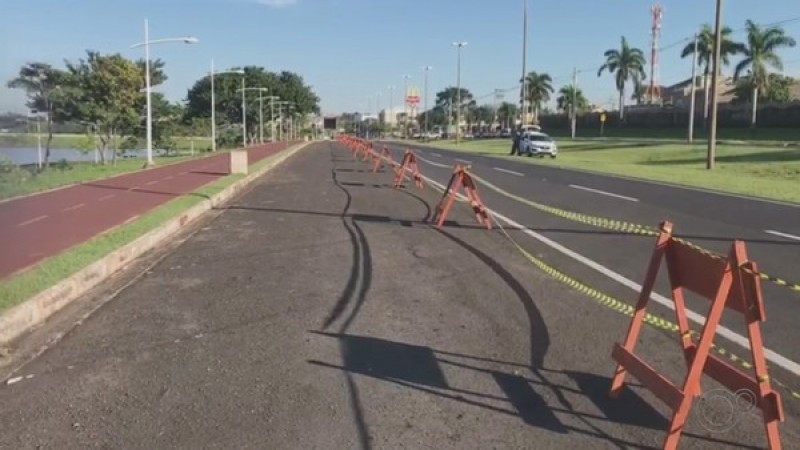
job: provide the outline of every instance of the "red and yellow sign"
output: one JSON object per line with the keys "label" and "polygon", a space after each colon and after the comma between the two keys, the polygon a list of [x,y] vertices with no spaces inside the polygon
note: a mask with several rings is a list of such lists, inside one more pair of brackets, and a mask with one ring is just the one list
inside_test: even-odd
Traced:
{"label": "red and yellow sign", "polygon": [[408,105],[416,105],[420,103],[420,93],[419,88],[412,86],[407,88],[405,100]]}

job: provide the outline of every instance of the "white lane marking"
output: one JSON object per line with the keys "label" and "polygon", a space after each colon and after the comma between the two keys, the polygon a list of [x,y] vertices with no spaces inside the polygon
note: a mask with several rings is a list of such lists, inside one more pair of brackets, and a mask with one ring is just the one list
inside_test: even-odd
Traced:
{"label": "white lane marking", "polygon": [[34,223],[45,219],[49,216],[46,215],[42,215],[31,219],[17,224],[17,227],[23,227]]}
{"label": "white lane marking", "polygon": [[[642,286],[618,273],[534,231],[527,228],[515,221],[491,209],[487,208],[490,213],[505,222],[510,226],[581,263],[597,271],[611,279],[637,292],[641,292]],[[764,348],[765,355],[767,360],[779,366],[795,375],[800,375],[800,365],[768,348]],[[719,324],[717,334],[749,351],[749,343],[748,339]],[[674,310],[674,305],[672,300],[654,291],[651,295],[651,299],[665,307]],[[701,325],[705,324],[705,317],[687,308],[686,312],[689,320]],[[422,174],[423,178],[444,192],[447,187]],[[463,194],[458,196],[463,199]]]}
{"label": "white lane marking", "polygon": [[161,180],[167,181],[165,180],[170,180],[174,178],[172,175],[168,175],[170,176],[167,176]]}
{"label": "white lane marking", "polygon": [[181,172],[177,175],[185,175],[189,172],[187,171],[182,171],[184,172]]}
{"label": "white lane marking", "polygon": [[148,182],[144,184],[146,185],[152,185],[158,183],[158,180],[155,180],[151,181]]}
{"label": "white lane marking", "polygon": [[128,188],[127,191],[133,191],[139,188],[139,186],[135,186]]}
{"label": "white lane marking", "polygon": [[635,198],[622,195],[616,194],[609,192],[591,188],[579,185],[570,184],[569,187],[576,189],[592,192],[598,194],[621,199],[633,202],[638,202],[639,200]]}
{"label": "white lane marking", "polygon": [[62,212],[66,212],[82,208],[83,207],[87,205],[84,203],[78,203],[80,204],[73,205],[69,207],[63,209]]}
{"label": "white lane marking", "polygon": [[102,201],[101,202],[109,199],[115,197],[116,194],[110,194],[105,196],[104,196],[98,199],[98,201]]}
{"label": "white lane marking", "polygon": [[443,156],[441,155],[442,154],[436,153],[431,152],[430,155],[433,156],[441,158]]}
{"label": "white lane marking", "polygon": [[493,167],[494,170],[510,174],[521,177],[525,175],[522,173],[510,170],[497,167]]}
{"label": "white lane marking", "polygon": [[467,164],[472,164],[472,161],[458,158],[455,158],[455,161]]}
{"label": "white lane marking", "polygon": [[772,230],[765,230],[765,233],[771,234],[777,236],[789,239],[800,241],[800,236],[790,234]]}
{"label": "white lane marking", "polygon": [[435,167],[446,168],[450,168],[450,166],[446,164],[439,163],[423,158],[424,157],[417,156],[417,160],[418,159],[422,161]]}

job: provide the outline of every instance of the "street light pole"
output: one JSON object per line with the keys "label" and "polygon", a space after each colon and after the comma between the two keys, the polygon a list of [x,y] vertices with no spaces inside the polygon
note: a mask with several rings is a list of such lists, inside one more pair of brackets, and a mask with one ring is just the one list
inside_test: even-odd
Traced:
{"label": "street light pole", "polygon": [[212,58],[211,63],[210,79],[211,91],[211,123],[212,145],[212,152],[216,152],[216,115],[215,111],[216,109],[215,86],[215,75],[227,73],[244,74],[243,70],[232,70],[220,72],[215,72],[214,61]]}
{"label": "street light pole", "polygon": [[404,102],[404,120],[403,129],[404,127],[403,135],[404,139],[408,139],[408,125],[409,119],[408,114],[409,116],[408,109],[408,81],[411,77],[409,74],[403,75],[404,81],[403,104]]}
{"label": "street light pole", "polygon": [[523,0],[523,33],[522,66],[521,109],[520,126],[523,127],[527,124],[527,104],[526,100],[527,92],[527,55],[528,21],[528,4],[527,0]]}
{"label": "street light pole", "polygon": [[259,89],[259,143],[263,145],[263,89]]}
{"label": "street light pole", "polygon": [[711,117],[708,136],[707,163],[706,167],[708,171],[714,169],[715,159],[717,127],[718,105],[718,84],[721,50],[721,22],[722,0],[717,0],[716,5],[715,34],[715,44],[713,59],[712,88],[711,97]]}
{"label": "street light pole", "polygon": [[149,48],[151,44],[171,42],[183,42],[187,44],[193,44],[198,42],[197,38],[189,36],[185,37],[150,40],[149,35],[149,26],[148,19],[144,19],[144,34],[145,40],[141,43],[132,45],[130,48],[144,47],[145,55],[145,80],[146,102],[146,153],[147,159],[145,167],[149,167],[154,165],[152,150],[152,114],[151,91],[150,60],[150,55]]}
{"label": "street light pole", "polygon": [[576,103],[577,99],[577,69],[578,68],[574,67],[573,72],[572,100],[571,105],[571,138],[575,140],[576,134],[576,115],[577,107]]}
{"label": "street light pole", "polygon": [[147,159],[145,167],[154,165],[152,150],[152,117],[151,94],[150,60],[149,49],[149,28],[148,19],[145,19],[144,24],[144,35],[145,41],[144,45],[145,53],[145,71],[146,105],[146,155]]}
{"label": "street light pole", "polygon": [[698,58],[698,35],[694,34],[694,48],[692,65],[691,86],[691,93],[688,130],[688,142],[693,144],[694,136],[694,131],[696,95],[696,74]]}
{"label": "street light pole", "polygon": [[425,132],[427,137],[429,133],[429,118],[430,112],[428,109],[428,74],[431,69],[432,71],[432,66],[426,66],[423,68],[425,73],[424,86],[424,94],[425,124]]}
{"label": "street light pole", "polygon": [[456,144],[459,144],[460,133],[461,115],[461,53],[463,47],[467,45],[467,42],[454,42],[453,46],[457,47],[458,58],[457,69],[457,89],[456,96],[457,94],[456,107]]}
{"label": "street light pole", "polygon": [[[393,92],[396,86],[390,85],[387,88],[389,92],[389,107],[388,107],[390,115],[394,116],[393,111]],[[391,136],[393,130],[394,124],[394,117],[392,117],[392,121],[389,123],[390,129],[390,134]],[[383,116],[386,117],[386,115]]]}
{"label": "street light pole", "polygon": [[242,116],[243,138],[243,147],[246,148],[247,146],[247,140],[246,117],[246,91],[245,78],[243,75],[242,80]]}

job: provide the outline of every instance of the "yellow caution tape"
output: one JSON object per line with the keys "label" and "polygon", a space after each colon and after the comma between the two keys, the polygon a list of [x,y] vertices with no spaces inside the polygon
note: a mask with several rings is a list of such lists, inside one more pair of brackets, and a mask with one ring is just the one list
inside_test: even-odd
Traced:
{"label": "yellow caution tape", "polygon": [[[541,211],[572,221],[609,230],[644,236],[656,236],[660,233],[657,229],[634,223],[587,215],[550,206],[533,201],[508,192],[471,172],[471,176],[490,189],[500,194]],[[772,276],[762,272],[756,272],[744,267],[742,270],[763,280],[788,289],[793,292],[800,293],[800,284],[791,282],[781,278]],[[725,257],[681,238],[672,237],[677,241],[716,259],[724,260]]]}
{"label": "yellow caution tape", "polygon": [[[603,292],[593,288],[558,270],[533,255],[512,238],[492,212],[487,210],[493,221],[512,244],[530,263],[555,280],[585,295],[599,304],[629,317],[633,316],[635,309],[634,307]],[[676,323],[650,313],[645,313],[644,322],[655,328],[677,334],[680,330]],[[753,367],[751,363],[724,348],[712,343],[712,348],[715,352],[746,369],[750,369]],[[563,217],[569,216],[584,219],[600,219],[554,208],[509,194],[509,196],[529,204],[534,204],[555,211],[565,213]],[[795,400],[800,400],[800,394],[786,384],[771,377],[772,382],[789,393]],[[629,230],[640,230],[638,234],[649,233],[650,229],[634,224],[627,224]],[[423,181],[435,190],[442,191],[439,187],[431,183],[423,176]],[[601,219],[604,223],[626,224],[624,222]],[[472,174],[471,175],[489,187],[494,186]],[[699,336],[697,332],[690,330],[690,337]],[[466,200],[460,194],[457,199],[460,203]],[[400,165],[391,161],[396,166]]]}

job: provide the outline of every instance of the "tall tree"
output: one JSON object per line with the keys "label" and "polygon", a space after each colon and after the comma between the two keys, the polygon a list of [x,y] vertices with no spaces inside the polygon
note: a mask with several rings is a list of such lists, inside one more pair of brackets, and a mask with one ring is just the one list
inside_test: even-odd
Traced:
{"label": "tall tree", "polygon": [[550,75],[546,73],[539,73],[532,71],[526,75],[526,83],[527,89],[526,98],[534,111],[534,121],[538,122],[539,111],[543,103],[546,103],[550,98],[550,94],[554,92],[552,85],[552,79]]}
{"label": "tall tree", "polygon": [[515,104],[507,102],[502,102],[498,108],[498,121],[504,125],[504,128],[510,128],[512,124],[517,116],[518,112],[518,108]]}
{"label": "tall tree", "polygon": [[735,66],[734,80],[739,81],[742,73],[749,68],[748,80],[752,89],[752,109],[751,126],[756,126],[759,90],[766,91],[769,83],[769,67],[779,70],[783,70],[783,63],[777,52],[782,48],[793,47],[797,44],[795,39],[787,35],[781,27],[775,26],[764,28],[747,19],[746,23],[747,41],[742,50],[744,59]]}
{"label": "tall tree", "polygon": [[[306,85],[302,77],[292,72],[285,71],[278,73],[270,72],[262,67],[249,66],[244,68],[245,86],[249,88],[259,87],[268,89],[262,96],[279,96],[281,101],[289,101],[295,104],[295,111],[302,115],[319,112],[319,99],[310,86]],[[242,87],[242,74],[223,73],[215,76],[215,98],[217,113],[217,120],[224,123],[240,125],[242,117],[242,93],[236,91]],[[187,119],[210,118],[211,104],[210,77],[206,76],[195,82],[188,92],[186,113]],[[257,134],[259,123],[259,112],[260,104],[258,91],[248,91],[245,96],[246,102],[248,135]],[[264,100],[264,124],[271,122],[269,101]],[[277,119],[279,108],[275,106],[274,111]]]}
{"label": "tall tree", "polygon": [[38,62],[32,62],[21,67],[17,77],[8,82],[8,88],[21,89],[26,91],[28,98],[27,106],[39,113],[44,113],[46,117],[46,127],[47,135],[44,159],[42,169],[48,168],[51,151],[51,144],[53,136],[53,124],[63,118],[63,111],[66,97],[65,72],[54,68],[49,64]]}
{"label": "tall tree", "polygon": [[[789,103],[793,101],[791,89],[796,82],[794,78],[777,73],[770,73],[768,76],[768,82],[765,89],[759,89],[758,94],[758,101],[763,102],[777,104]],[[752,102],[753,90],[750,77],[744,77],[738,81],[733,91],[735,96],[733,102],[739,104],[747,104]]]}
{"label": "tall tree", "polygon": [[[715,48],[715,33],[710,24],[704,24],[698,33],[697,58],[698,64],[702,67],[704,72],[703,81],[704,103],[704,118],[708,118],[709,100],[709,79],[713,64],[713,56]],[[722,66],[728,66],[730,63],[730,57],[741,52],[743,48],[742,44],[734,41],[730,38],[733,32],[730,27],[724,26],[721,30],[721,38],[720,53]],[[681,59],[694,54],[694,42],[690,42],[683,49],[681,53]],[[720,67],[717,72],[721,74],[721,67]]]}
{"label": "tall tree", "polygon": [[[441,108],[448,113],[450,118],[449,123],[454,123],[457,117],[456,110],[456,103],[458,99],[459,88],[450,86],[436,94],[435,106]],[[462,112],[467,116],[466,113],[476,107],[476,102],[472,94],[469,90],[462,87],[460,91],[460,96],[462,108]]]}
{"label": "tall tree", "polygon": [[573,98],[575,99],[576,111],[582,111],[588,109],[588,101],[580,88],[576,88],[572,85],[565,85],[559,90],[559,94],[556,100],[558,109],[566,113],[571,113],[573,102]]}
{"label": "tall tree", "polygon": [[616,88],[619,93],[619,115],[621,122],[624,118],[625,92],[626,82],[631,81],[636,85],[640,83],[646,78],[645,71],[646,60],[641,49],[629,46],[627,39],[623,35],[621,38],[621,45],[619,49],[609,49],[604,54],[606,61],[598,71],[598,78],[606,70],[615,75],[615,84]]}
{"label": "tall tree", "polygon": [[82,59],[75,63],[67,62],[67,69],[74,94],[69,103],[71,119],[93,127],[100,143],[101,164],[105,164],[105,154],[114,137],[122,138],[124,133],[130,133],[141,123],[138,106],[142,104],[141,79],[141,72],[135,63],[118,54],[104,55],[94,51],[87,51],[87,59]]}

